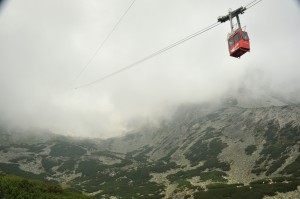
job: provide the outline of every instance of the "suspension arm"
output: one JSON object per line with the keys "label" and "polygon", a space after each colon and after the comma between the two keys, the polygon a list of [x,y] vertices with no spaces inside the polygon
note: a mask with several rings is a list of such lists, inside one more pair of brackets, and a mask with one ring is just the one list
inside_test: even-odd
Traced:
{"label": "suspension arm", "polygon": [[239,14],[243,14],[244,12],[247,8],[243,7],[241,7],[233,11],[230,12],[232,13],[225,15],[226,16],[222,16],[218,17],[218,22],[224,23],[225,22],[229,20],[230,20],[230,14],[231,14],[231,18],[237,17]]}

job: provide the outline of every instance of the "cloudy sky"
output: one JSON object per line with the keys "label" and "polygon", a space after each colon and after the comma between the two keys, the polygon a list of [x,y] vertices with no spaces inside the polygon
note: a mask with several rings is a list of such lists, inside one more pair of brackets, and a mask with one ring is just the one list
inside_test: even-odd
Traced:
{"label": "cloudy sky", "polygon": [[226,39],[229,28],[228,22],[217,27],[183,44],[133,68],[99,83],[78,90],[72,88],[88,83],[134,62],[215,22],[218,16],[227,14],[229,8],[234,9],[252,2],[248,0],[228,0],[224,1],[210,0],[137,0],[101,50],[80,76],[76,78],[99,46],[131,3],[131,0],[6,0],[0,10],[0,119],[7,124],[23,127],[38,127],[69,135],[105,138],[120,135],[128,130],[132,121],[147,120],[163,116],[176,105],[189,102],[199,102],[218,98],[230,90],[239,87],[246,79],[257,88],[269,88],[274,93],[289,95],[300,90],[300,58],[299,54],[300,38],[300,6],[298,0],[265,0],[248,10],[241,17],[242,26],[246,25],[251,41],[251,52],[246,54],[240,59],[231,58],[228,54]]}

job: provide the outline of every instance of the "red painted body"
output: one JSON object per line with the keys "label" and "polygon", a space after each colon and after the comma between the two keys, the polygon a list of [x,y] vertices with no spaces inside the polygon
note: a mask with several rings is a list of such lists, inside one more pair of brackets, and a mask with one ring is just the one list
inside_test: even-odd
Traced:
{"label": "red painted body", "polygon": [[247,52],[251,51],[250,50],[250,44],[248,34],[240,28],[241,29],[238,29],[232,34],[228,37],[228,44],[230,56],[238,58],[240,57]]}

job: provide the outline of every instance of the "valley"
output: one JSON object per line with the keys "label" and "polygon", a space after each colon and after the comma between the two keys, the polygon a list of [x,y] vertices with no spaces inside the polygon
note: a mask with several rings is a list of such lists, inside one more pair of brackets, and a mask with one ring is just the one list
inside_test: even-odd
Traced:
{"label": "valley", "polygon": [[228,196],[235,198],[245,197],[258,198],[276,195],[276,192],[296,194],[300,184],[300,105],[271,106],[256,108],[245,108],[233,103],[225,103],[210,109],[208,105],[185,105],[179,108],[170,120],[164,121],[158,126],[145,126],[125,136],[103,140],[97,139],[82,139],[62,136],[50,133],[45,136],[38,134],[34,135],[32,139],[24,140],[18,138],[18,133],[10,132],[2,128],[1,135],[0,168],[1,172],[39,180],[59,183],[69,188],[97,198],[210,198],[214,197],[221,198]]}

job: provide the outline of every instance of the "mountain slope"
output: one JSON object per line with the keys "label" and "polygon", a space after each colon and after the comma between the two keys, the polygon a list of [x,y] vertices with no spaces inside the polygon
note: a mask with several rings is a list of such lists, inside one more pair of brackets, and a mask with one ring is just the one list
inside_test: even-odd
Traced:
{"label": "mountain slope", "polygon": [[276,191],[283,192],[296,190],[299,185],[300,163],[300,105],[271,106],[255,108],[242,107],[238,100],[231,99],[218,104],[185,105],[180,107],[170,120],[162,121],[160,125],[147,125],[123,137],[101,140],[81,140],[68,138],[60,136],[46,136],[49,138],[34,142],[15,142],[10,139],[9,133],[2,133],[1,139],[6,141],[7,145],[1,145],[1,157],[0,170],[7,173],[12,173],[23,176],[68,183],[72,188],[104,198],[111,196],[116,196],[120,198],[159,198],[210,197],[216,193],[220,198],[229,196],[224,195],[224,190],[229,191],[231,197],[246,197],[246,195],[256,194],[256,198],[261,198],[265,195],[274,195]]}

